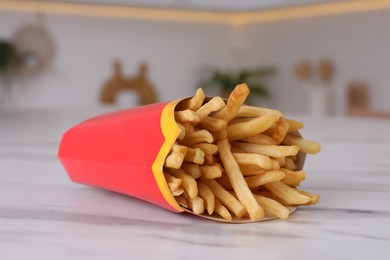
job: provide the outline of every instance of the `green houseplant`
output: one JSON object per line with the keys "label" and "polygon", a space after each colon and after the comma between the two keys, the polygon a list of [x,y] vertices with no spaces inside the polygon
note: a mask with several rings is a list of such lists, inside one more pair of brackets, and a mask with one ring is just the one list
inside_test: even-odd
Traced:
{"label": "green houseplant", "polygon": [[252,94],[256,96],[265,98],[271,96],[267,88],[262,80],[266,77],[276,74],[276,68],[273,66],[262,66],[257,68],[249,69],[243,69],[235,71],[223,71],[219,69],[210,69],[204,72],[202,78],[200,82],[200,86],[205,87],[214,87],[219,88],[222,96],[225,97],[233,90],[235,86],[241,83],[247,83],[250,89]]}
{"label": "green houseplant", "polygon": [[0,40],[0,74],[3,76],[8,74],[11,73],[14,68],[16,64],[16,53],[13,44],[9,42],[3,41]]}
{"label": "green houseplant", "polygon": [[16,68],[17,62],[17,57],[15,49],[13,44],[8,41],[0,40],[0,108],[4,106],[11,93],[11,80]]}

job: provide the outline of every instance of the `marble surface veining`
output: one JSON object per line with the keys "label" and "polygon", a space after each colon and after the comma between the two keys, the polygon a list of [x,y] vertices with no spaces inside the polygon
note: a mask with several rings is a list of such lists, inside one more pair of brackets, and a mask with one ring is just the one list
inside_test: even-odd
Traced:
{"label": "marble surface veining", "polygon": [[98,110],[61,112],[51,111],[0,112],[0,260],[26,259],[162,259],[390,259],[390,121],[385,121],[362,119],[297,117],[305,122],[304,136],[322,143],[322,152],[315,156],[308,156],[305,167],[308,174],[302,188],[320,194],[322,199],[316,206],[299,208],[286,222],[278,220],[249,224],[222,224],[184,214],[175,214],[139,200],[111,192],[71,183],[56,156],[61,134],[72,125],[102,111]]}

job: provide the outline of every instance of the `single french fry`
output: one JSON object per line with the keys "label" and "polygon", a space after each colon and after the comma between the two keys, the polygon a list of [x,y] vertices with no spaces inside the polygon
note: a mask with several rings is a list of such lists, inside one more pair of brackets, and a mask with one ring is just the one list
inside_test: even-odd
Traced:
{"label": "single french fry", "polygon": [[311,201],[306,204],[303,205],[307,206],[313,205],[315,204],[319,201],[320,197],[318,194],[311,193],[306,191],[299,190],[297,190],[301,193],[305,195],[310,197],[311,199]]}
{"label": "single french fry", "polygon": [[240,170],[239,166],[233,156],[230,150],[230,146],[227,139],[218,141],[217,145],[218,145],[220,157],[224,168],[233,188],[236,193],[239,200],[245,208],[249,215],[252,220],[258,220],[264,217],[264,211],[256,201],[245,180]]}
{"label": "single french fry", "polygon": [[245,181],[247,182],[249,188],[253,188],[258,187],[271,182],[278,181],[282,180],[285,176],[285,173],[282,171],[269,171],[263,174],[247,177],[245,177]]}
{"label": "single french fry", "polygon": [[188,162],[192,162],[200,165],[204,163],[204,159],[205,155],[203,151],[201,149],[197,148],[193,149],[194,148],[189,148],[188,147],[187,152],[184,158],[184,161]]}
{"label": "single french fry", "polygon": [[215,197],[226,207],[237,217],[239,218],[243,217],[246,213],[246,211],[243,205],[233,196],[214,180],[207,180],[205,179],[201,181],[203,182],[209,186],[209,187],[213,192]]}
{"label": "single french fry", "polygon": [[177,126],[180,128],[180,132],[178,137],[176,137],[180,140],[184,139],[186,133],[186,129],[185,128],[182,124],[178,123],[177,122]]}
{"label": "single french fry", "polygon": [[211,164],[215,163],[215,159],[213,155],[207,154],[206,154],[204,158],[204,165],[213,165]]}
{"label": "single french fry", "polygon": [[186,135],[186,136],[187,137],[180,141],[180,142],[182,145],[191,146],[191,145],[204,142],[209,143],[213,143],[214,139],[212,134],[208,131],[203,129],[204,130],[199,130],[193,131],[193,132]]}
{"label": "single french fry", "polygon": [[259,191],[256,191],[256,194],[261,196],[269,198],[278,202],[282,204],[283,205],[287,205],[287,203],[281,199],[271,192],[267,190],[263,190],[263,189]]}
{"label": "single french fry", "polygon": [[[193,125],[189,122],[182,122],[180,123],[185,129],[186,135],[189,134],[191,134],[194,130],[194,129]],[[178,139],[181,140],[183,139]]]}
{"label": "single french fry", "polygon": [[232,219],[232,217],[230,213],[226,207],[222,205],[220,201],[217,199],[215,199],[215,209],[214,211],[223,218],[229,221],[233,220]]}
{"label": "single french fry", "polygon": [[318,153],[321,149],[320,145],[318,143],[308,140],[306,140],[301,137],[295,135],[289,134],[284,138],[284,139],[282,143],[288,145],[297,145],[303,153],[314,154]]}
{"label": "single french fry", "polygon": [[220,165],[218,164],[214,164],[212,165],[208,165],[200,166],[200,170],[203,178],[206,179],[214,179],[218,178],[222,176],[222,170]]}
{"label": "single french fry", "polygon": [[259,144],[271,145],[275,145],[279,144],[276,141],[276,140],[269,136],[263,134],[259,134],[257,135],[251,136],[244,138],[243,138],[239,140],[242,141],[250,143]]}
{"label": "single french fry", "polygon": [[181,167],[181,169],[185,171],[185,172],[189,174],[195,179],[196,179],[200,178],[201,174],[199,167],[199,165],[197,164],[190,163],[184,162]]}
{"label": "single french fry", "polygon": [[181,206],[185,208],[188,208],[188,204],[186,199],[183,195],[183,194],[180,195],[175,197],[175,199],[178,203]]}
{"label": "single french fry", "polygon": [[205,209],[204,204],[204,200],[200,197],[196,197],[194,198],[188,198],[187,201],[189,207],[194,213],[199,215],[203,214]]}
{"label": "single french fry", "polygon": [[279,160],[276,159],[278,158],[272,158],[271,161],[272,166],[271,169],[274,170],[279,170],[280,168],[280,164]]}
{"label": "single french fry", "polygon": [[176,108],[178,110],[184,110],[189,109],[193,111],[196,111],[203,103],[205,98],[205,94],[202,88],[198,88],[196,91],[195,95],[192,98],[184,100],[179,103]]}
{"label": "single french fry", "polygon": [[300,181],[301,183],[306,177],[306,172],[302,170],[298,171],[291,171],[287,169],[281,169],[284,173],[285,171],[285,177],[281,180],[287,185],[295,187],[300,185]]}
{"label": "single french fry", "polygon": [[260,195],[254,194],[256,200],[264,210],[268,216],[269,215],[276,217],[280,219],[285,220],[287,219],[290,213],[290,211],[280,203],[277,201]]}
{"label": "single french fry", "polygon": [[290,205],[300,205],[308,203],[311,199],[310,197],[299,192],[296,189],[289,186],[281,181],[275,181],[277,182],[273,182],[264,184],[265,188]]}
{"label": "single french fry", "polygon": [[202,128],[212,132],[217,132],[226,129],[227,125],[227,121],[220,119],[208,116],[207,116],[197,125],[201,127],[203,127]]}
{"label": "single french fry", "polygon": [[272,135],[272,138],[276,140],[277,144],[280,144],[283,140],[288,132],[289,126],[288,122],[283,118],[280,118],[276,123],[275,130]]}
{"label": "single french fry", "polygon": [[259,167],[256,165],[239,165],[241,171],[244,177],[245,176],[251,176],[253,175],[264,174],[267,170],[264,169]]}
{"label": "single french fry", "polygon": [[272,138],[272,136],[276,130],[276,123],[274,124],[269,128],[262,133],[263,134],[268,136]]}
{"label": "single french fry", "polygon": [[289,170],[293,171],[296,170],[297,167],[296,166],[295,162],[289,157],[285,157],[285,163],[282,165],[280,166],[282,167]]}
{"label": "single french fry", "polygon": [[171,194],[174,196],[178,196],[184,193],[184,189],[181,187],[180,186],[177,190],[173,191],[171,191]]}
{"label": "single french fry", "polygon": [[189,104],[188,109],[195,111],[203,104],[205,97],[205,96],[204,92],[202,88],[198,88],[194,96],[190,101]]}
{"label": "single french fry", "polygon": [[165,179],[171,192],[175,191],[179,188],[182,183],[182,179],[178,178],[175,177],[166,172],[164,172]]}
{"label": "single french fry", "polygon": [[234,142],[233,145],[239,149],[245,152],[250,153],[256,153],[265,155],[276,158],[289,156],[298,154],[299,148],[299,147],[295,145],[289,146],[264,145],[239,142]]}
{"label": "single french fry", "polygon": [[194,144],[190,147],[195,148],[199,148],[207,155],[212,155],[217,153],[218,152],[218,148],[217,145],[209,143],[196,143],[198,144]]}
{"label": "single french fry", "polygon": [[197,197],[198,193],[197,184],[195,179],[190,175],[184,171],[180,169],[167,169],[168,173],[174,176],[174,177],[182,179],[182,186],[187,193],[188,193],[189,197],[193,199],[193,198]]}
{"label": "single french fry", "polygon": [[175,113],[175,117],[176,121],[180,123],[183,122],[189,122],[193,124],[196,124],[200,122],[200,118],[197,113],[191,110],[187,109],[187,110],[180,111],[176,111]]}
{"label": "single french fry", "polygon": [[269,128],[276,122],[277,118],[274,114],[266,114],[268,115],[261,116],[253,119],[249,121],[230,125],[227,128],[227,133],[229,141],[233,141],[252,136],[259,134],[263,132]]}
{"label": "single french fry", "polygon": [[225,130],[224,130],[217,132],[213,132],[212,134],[215,141],[217,141],[222,140],[227,138],[227,131]]}
{"label": "single french fry", "polygon": [[298,130],[303,128],[304,127],[303,123],[295,120],[287,119],[286,120],[289,125],[288,133],[296,132]]}
{"label": "single french fry", "polygon": [[211,113],[219,110],[225,106],[225,103],[221,97],[215,97],[200,107],[196,112],[200,119],[201,120],[202,120]]}
{"label": "single french fry", "polygon": [[279,169],[281,164],[282,166],[285,162],[285,157],[280,157],[278,158],[273,158],[277,161],[278,161],[279,165]]}
{"label": "single french fry", "polygon": [[169,168],[175,169],[179,169],[180,168],[182,164],[184,159],[184,155],[181,153],[177,153],[173,152],[172,154],[168,155],[165,161],[165,166]]}
{"label": "single french fry", "polygon": [[201,182],[198,182],[198,188],[199,196],[204,200],[205,206],[209,215],[212,215],[214,211],[215,207],[215,197],[211,189],[205,184]]}
{"label": "single french fry", "polygon": [[229,121],[228,125],[231,125],[239,123],[247,122],[256,118],[258,117],[237,117],[235,118],[230,121]]}
{"label": "single french fry", "polygon": [[233,155],[235,159],[239,165],[256,165],[264,169],[270,169],[272,168],[272,164],[271,159],[267,156],[258,154],[250,153],[233,153]]}
{"label": "single french fry", "polygon": [[240,109],[240,108],[244,103],[246,99],[250,92],[248,86],[244,83],[236,86],[229,96],[226,106],[222,108],[222,109],[215,113],[214,117],[221,119],[222,119],[228,122],[234,118],[238,113]]}
{"label": "single french fry", "polygon": [[176,153],[181,153],[185,156],[187,153],[187,147],[185,146],[180,145],[176,143],[175,143],[172,148],[171,150]]}
{"label": "single french fry", "polygon": [[237,115],[237,117],[254,117],[263,116],[269,114],[273,114],[277,116],[277,118],[283,117],[283,115],[280,111],[272,109],[259,107],[247,106],[242,106],[241,108],[240,106],[239,112]]}

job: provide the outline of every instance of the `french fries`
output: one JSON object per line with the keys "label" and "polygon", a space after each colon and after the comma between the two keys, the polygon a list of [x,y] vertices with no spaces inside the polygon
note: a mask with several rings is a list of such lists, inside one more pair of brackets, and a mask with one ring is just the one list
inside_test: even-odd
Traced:
{"label": "french fries", "polygon": [[296,130],[303,128],[303,123],[289,119],[285,119],[282,113],[272,109],[248,106],[244,105],[245,100],[249,94],[249,88],[244,84],[240,84],[235,88],[226,102],[219,97],[206,98],[203,90],[198,89],[194,97],[182,101],[176,106],[175,118],[181,133],[166,158],[163,171],[169,189],[180,206],[198,215],[206,214],[218,219],[222,218],[227,221],[246,219],[257,221],[266,217],[274,217],[284,220],[288,218],[290,211],[286,206],[308,206],[317,203],[319,199],[319,195],[295,188],[306,178],[306,172],[302,170],[300,163],[301,154],[305,153],[314,154],[320,152],[320,147],[317,143],[303,139]]}

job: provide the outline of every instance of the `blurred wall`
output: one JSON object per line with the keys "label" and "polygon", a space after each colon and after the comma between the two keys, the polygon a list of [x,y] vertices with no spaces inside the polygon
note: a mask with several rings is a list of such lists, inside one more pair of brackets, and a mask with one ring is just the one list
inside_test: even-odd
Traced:
{"label": "blurred wall", "polygon": [[285,111],[296,112],[307,112],[307,105],[305,93],[299,81],[293,76],[292,69],[295,63],[306,57],[315,65],[323,58],[330,58],[336,66],[336,75],[331,85],[333,93],[333,109],[335,114],[344,114],[345,109],[346,89],[348,82],[355,80],[367,82],[371,89],[370,97],[371,105],[374,109],[390,111],[390,78],[389,74],[390,64],[390,10],[328,16],[248,25],[244,29],[245,40],[242,49],[246,65],[255,65],[260,63],[273,63],[279,68],[279,75],[272,81],[273,105]]}
{"label": "blurred wall", "polygon": [[[46,15],[46,23],[57,45],[57,53],[52,68],[41,75],[19,79],[13,83],[12,107],[21,108],[66,108],[94,106],[98,104],[98,95],[103,83],[110,76],[113,59],[118,58],[123,61],[123,68],[126,74],[130,75],[137,72],[138,64],[143,61],[149,63],[150,79],[157,88],[160,100],[168,100],[176,98],[189,96],[193,94],[198,80],[197,73],[205,64],[214,64],[222,67],[229,61],[229,30],[228,26],[196,23],[183,23],[122,19],[108,19],[93,17]],[[11,38],[18,26],[36,20],[35,15],[0,12],[0,38]]]}
{"label": "blurred wall", "polygon": [[[343,115],[345,108],[345,89],[348,82],[354,80],[366,81],[371,87],[371,104],[374,109],[390,110],[390,79],[388,71],[390,67],[390,11],[376,11],[374,12],[348,14],[253,24],[241,26],[194,23],[184,23],[91,17],[47,15],[46,19],[48,27],[57,44],[57,55],[51,70],[39,76],[20,79],[14,83],[13,106],[19,108],[61,108],[88,107],[97,105],[99,91],[103,83],[111,75],[111,63],[114,58],[120,58],[124,64],[124,70],[129,74],[136,73],[138,62],[145,61],[150,65],[150,78],[157,88],[161,100],[168,100],[193,94],[198,78],[197,72],[205,65],[211,64],[223,67],[240,67],[256,66],[260,64],[275,64],[279,70],[278,76],[269,81],[272,94],[272,100],[258,103],[278,108],[284,111],[302,113],[307,111],[305,94],[299,82],[292,74],[292,66],[304,57],[317,64],[321,58],[331,58],[336,66],[336,74],[332,86],[334,101],[334,113]],[[28,22],[35,21],[35,15],[0,12],[0,37],[10,38],[17,27]]]}

